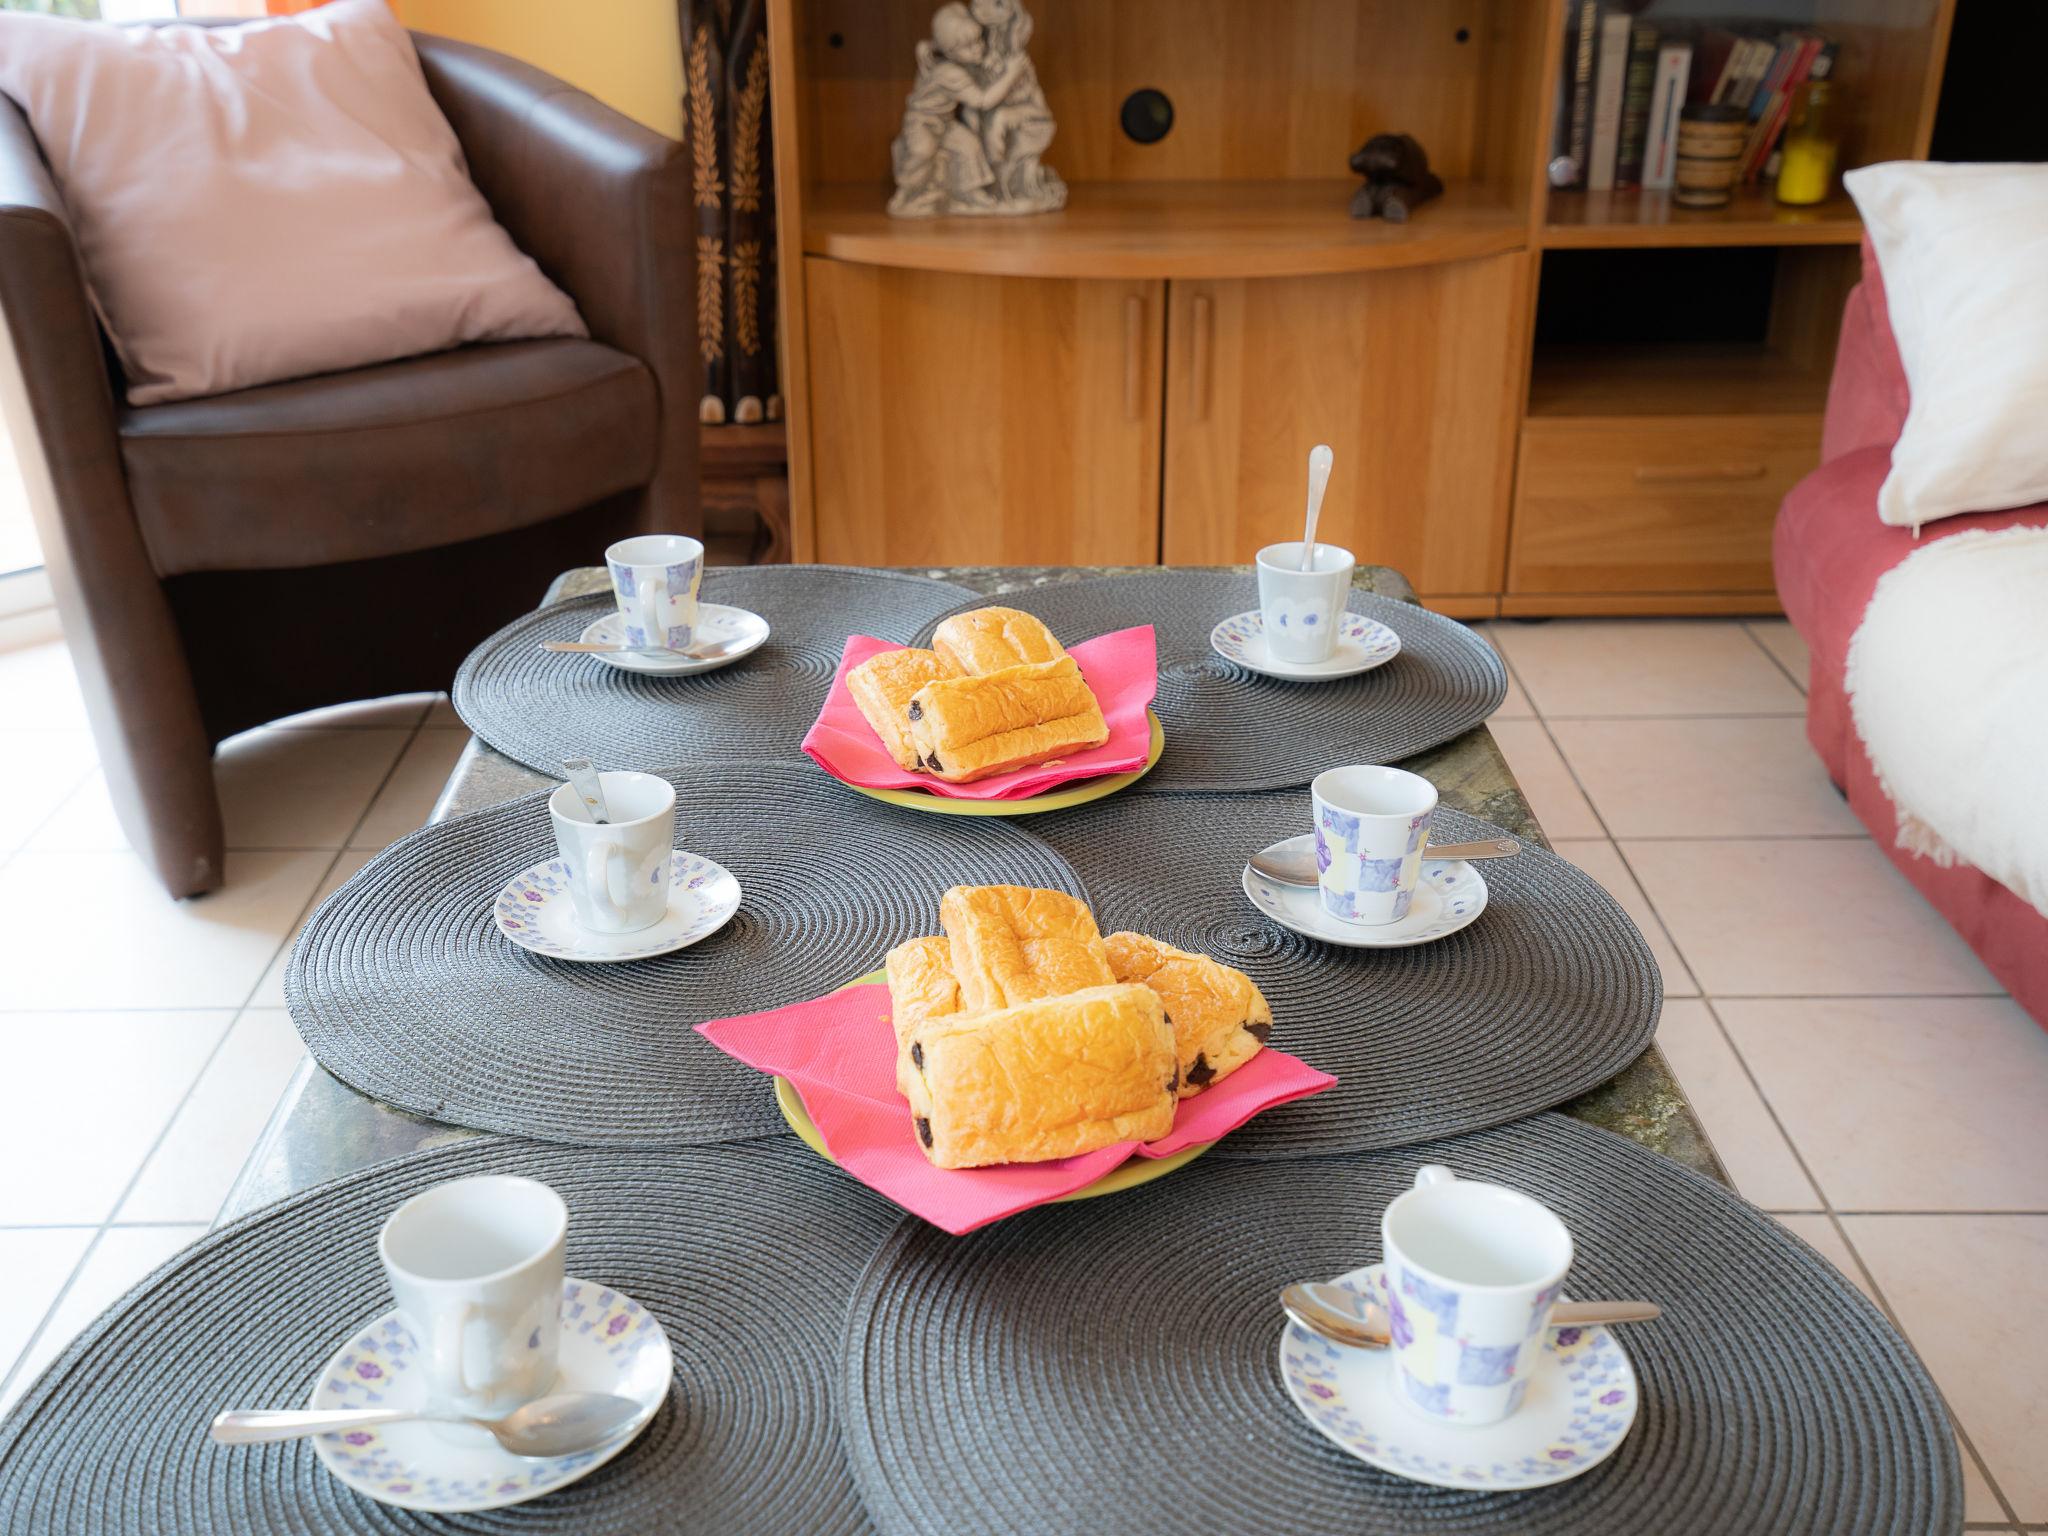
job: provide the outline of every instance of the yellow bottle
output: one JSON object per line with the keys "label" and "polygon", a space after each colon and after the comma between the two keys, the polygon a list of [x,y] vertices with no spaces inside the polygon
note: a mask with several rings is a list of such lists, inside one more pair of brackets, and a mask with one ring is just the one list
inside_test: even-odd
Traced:
{"label": "yellow bottle", "polygon": [[1775,196],[1779,203],[1804,206],[1822,202],[1831,190],[1839,144],[1830,125],[1831,82],[1823,80],[1803,83],[1795,94],[1782,147]]}

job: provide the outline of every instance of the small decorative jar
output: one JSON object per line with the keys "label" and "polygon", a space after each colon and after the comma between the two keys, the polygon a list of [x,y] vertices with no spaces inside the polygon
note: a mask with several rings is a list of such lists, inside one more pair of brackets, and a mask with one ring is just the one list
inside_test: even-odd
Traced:
{"label": "small decorative jar", "polygon": [[1687,106],[1681,114],[1672,195],[1673,204],[1688,208],[1716,208],[1728,205],[1747,135],[1747,115],[1740,107],[1721,105]]}
{"label": "small decorative jar", "polygon": [[1839,143],[1832,125],[1832,85],[1827,79],[1802,83],[1795,94],[1781,151],[1776,197],[1781,204],[1804,206],[1823,202],[1832,188]]}

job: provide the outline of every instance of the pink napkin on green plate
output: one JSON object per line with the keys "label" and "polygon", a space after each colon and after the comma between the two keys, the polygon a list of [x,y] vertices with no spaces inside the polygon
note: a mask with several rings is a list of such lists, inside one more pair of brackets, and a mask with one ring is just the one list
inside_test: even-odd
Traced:
{"label": "pink napkin on green plate", "polygon": [[844,681],[850,670],[876,654],[904,647],[868,636],[850,636],[820,715],[802,741],[802,749],[825,770],[841,781],[869,788],[925,790],[944,797],[977,800],[1013,799],[1037,794],[1069,782],[1142,768],[1149,756],[1150,730],[1147,712],[1157,690],[1156,642],[1153,627],[1145,625],[1107,634],[1071,647],[1070,652],[1100,703],[1110,734],[1106,744],[1059,760],[959,785],[902,769],[863,717]]}
{"label": "pink napkin on green plate", "polygon": [[1267,1108],[1329,1089],[1337,1079],[1271,1047],[1201,1094],[1182,1101],[1169,1135],[1152,1143],[1126,1142],[1059,1161],[962,1170],[938,1169],[929,1163],[917,1142],[908,1107],[894,1089],[895,1044],[887,986],[870,983],[772,1011],[708,1021],[696,1028],[718,1048],[761,1071],[791,1080],[833,1158],[851,1175],[905,1209],[954,1234],[965,1232],[1080,1189],[1135,1155],[1157,1158],[1218,1139]]}

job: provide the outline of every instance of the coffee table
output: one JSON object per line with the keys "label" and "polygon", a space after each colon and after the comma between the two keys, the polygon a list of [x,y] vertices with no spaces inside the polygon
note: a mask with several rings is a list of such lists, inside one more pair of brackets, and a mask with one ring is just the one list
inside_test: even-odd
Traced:
{"label": "coffee table", "polygon": [[[481,1133],[400,1112],[354,1091],[308,1058],[294,1074],[223,1206],[217,1222],[227,1222],[264,1204],[341,1175],[426,1147],[462,1140]],[[1628,1070],[1562,1108],[1576,1119],[1616,1132],[1726,1184],[1727,1176],[1661,1053],[1652,1045]],[[1549,845],[1488,729],[1479,727],[1402,765],[1433,780],[1444,804],[1491,821],[1518,837]],[[436,821],[497,804],[556,782],[511,761],[472,738],[465,749],[429,819]],[[990,595],[1055,581],[1130,573],[1128,568],[977,567],[933,570],[928,573]],[[543,604],[603,591],[609,581],[602,567],[569,570],[549,585]],[[1360,590],[1414,602],[1414,591],[1399,573],[1384,567],[1359,567],[1354,583]]]}

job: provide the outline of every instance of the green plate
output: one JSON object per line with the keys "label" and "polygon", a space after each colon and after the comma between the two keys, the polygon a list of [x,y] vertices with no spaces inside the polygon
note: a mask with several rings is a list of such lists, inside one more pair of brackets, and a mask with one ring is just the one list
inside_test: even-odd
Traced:
{"label": "green plate", "polygon": [[1020,799],[1006,800],[972,800],[951,798],[924,790],[875,788],[853,785],[847,786],[870,798],[928,813],[971,816],[1022,816],[1066,809],[1104,798],[1142,779],[1160,761],[1165,743],[1162,723],[1148,707],[1150,742],[1146,763],[1139,769],[1082,781],[1075,785]]}
{"label": "green plate", "polygon": [[[1134,1155],[1089,1185],[1058,1198],[1057,1203],[1112,1194],[1151,1182],[1189,1163],[1207,1151],[1213,1143],[1199,1143],[1164,1158],[1148,1159]],[[814,1152],[833,1161],[792,1082],[778,1076],[772,1080],[778,1106],[791,1130]],[[885,972],[877,970],[847,982],[842,988],[883,981]],[[1155,719],[1155,749],[1153,757],[1156,762],[1157,723]]]}

